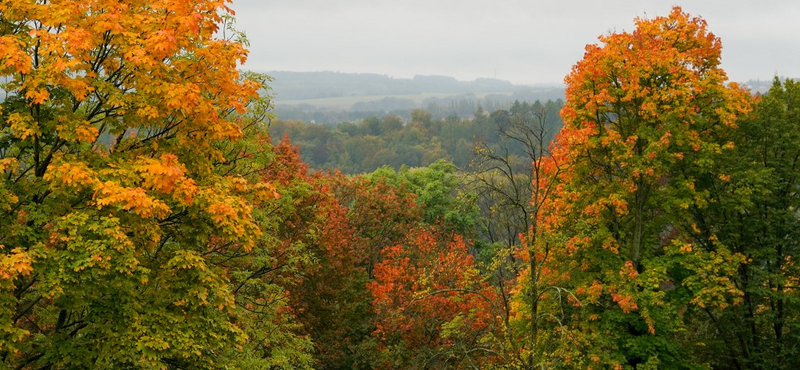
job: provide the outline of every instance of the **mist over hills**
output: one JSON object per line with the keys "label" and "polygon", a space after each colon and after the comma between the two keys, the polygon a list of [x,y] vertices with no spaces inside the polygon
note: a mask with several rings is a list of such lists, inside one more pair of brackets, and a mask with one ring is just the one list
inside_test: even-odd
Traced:
{"label": "mist over hills", "polygon": [[390,113],[407,118],[412,110],[420,108],[426,109],[436,118],[454,115],[464,118],[471,116],[477,109],[493,110],[506,109],[516,101],[542,101],[564,99],[564,87],[558,84],[516,85],[508,81],[489,78],[480,78],[473,81],[460,81],[448,76],[416,76],[412,78],[395,78],[385,75],[366,73],[313,72],[273,71],[266,73],[274,78],[270,83],[274,97],[276,115],[282,119],[294,119],[329,124],[347,122],[373,116],[382,117]]}
{"label": "mist over hills", "polygon": [[508,81],[489,78],[480,78],[473,81],[459,81],[452,77],[444,76],[426,76],[418,75],[412,78],[393,78],[387,75],[367,73],[309,72],[272,71],[267,73],[274,78],[271,84],[278,100],[284,101],[359,96],[382,95],[386,96],[431,93],[447,93],[454,94],[473,93],[512,92],[517,90],[560,86],[533,86],[515,85]]}

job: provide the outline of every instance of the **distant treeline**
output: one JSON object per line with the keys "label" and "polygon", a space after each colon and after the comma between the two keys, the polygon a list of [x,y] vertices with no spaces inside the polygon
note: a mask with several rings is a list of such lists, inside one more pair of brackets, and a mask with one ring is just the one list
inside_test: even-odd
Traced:
{"label": "distant treeline", "polygon": [[542,101],[563,99],[564,90],[561,88],[534,89],[528,87],[509,94],[486,94],[481,97],[472,93],[467,93],[443,97],[429,97],[420,102],[409,98],[390,96],[377,100],[355,102],[346,109],[338,108],[321,107],[310,104],[286,104],[276,103],[275,114],[283,120],[298,120],[326,124],[353,121],[374,117],[382,118],[388,115],[397,115],[406,120],[411,120],[410,112],[416,109],[423,109],[436,119],[444,118],[455,115],[461,118],[472,118],[477,110],[492,112],[496,110],[509,110],[517,101]]}
{"label": "distant treeline", "polygon": [[[743,84],[754,94],[763,94],[767,93],[774,84],[774,79],[769,79],[767,80],[749,80]],[[796,81],[800,79],[796,78],[788,78],[783,76],[779,76],[777,80],[784,82],[791,79],[791,80]]]}
{"label": "distant treeline", "polygon": [[473,111],[470,118],[462,118],[455,114],[440,119],[433,115],[441,112],[416,109],[407,113],[408,117],[398,114],[389,114],[382,117],[374,116],[333,126],[297,120],[273,120],[270,130],[274,142],[280,141],[286,134],[299,149],[304,162],[314,169],[336,169],[348,174],[367,173],[383,166],[390,166],[394,168],[427,166],[441,159],[450,161],[460,168],[466,168],[470,165],[477,143],[509,151],[512,156],[524,157],[524,149],[520,143],[501,135],[502,128],[516,123],[530,121],[541,116],[552,137],[560,128],[562,123],[559,113],[563,100],[549,100],[545,102],[515,102],[506,109],[496,109],[491,112],[482,108]]}
{"label": "distant treeline", "polygon": [[387,75],[363,73],[313,72],[297,72],[273,71],[268,73],[273,79],[271,86],[274,91],[278,92],[278,98],[282,100],[295,100],[372,95],[404,95],[428,93],[443,93],[458,94],[468,92],[477,93],[510,92],[525,87],[502,80],[487,78],[480,78],[473,81],[459,81],[452,77],[442,76],[416,76],[412,79],[402,78],[393,78]]}

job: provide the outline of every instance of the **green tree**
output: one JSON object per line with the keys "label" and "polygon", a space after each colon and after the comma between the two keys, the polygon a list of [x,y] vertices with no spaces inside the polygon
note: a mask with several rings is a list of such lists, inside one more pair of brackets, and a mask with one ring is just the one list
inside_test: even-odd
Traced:
{"label": "green tree", "polygon": [[797,212],[800,200],[797,190],[800,185],[800,95],[800,83],[789,80],[782,84],[777,78],[773,86],[757,105],[751,117],[741,120],[738,129],[729,137],[736,147],[715,165],[720,176],[705,175],[699,183],[710,195],[710,204],[704,209],[694,209],[695,240],[708,242],[714,234],[722,244],[746,257],[733,279],[743,293],[742,302],[725,310],[706,309],[697,313],[698,327],[710,327],[710,332],[702,331],[696,334],[705,336],[710,348],[702,353],[715,367],[745,369],[793,369],[799,367],[797,347],[800,343],[798,277],[800,273],[796,261],[800,247],[800,219]]}
{"label": "green tree", "polygon": [[402,118],[396,115],[391,114],[386,116],[381,120],[380,125],[381,132],[388,133],[401,130],[404,126]]}

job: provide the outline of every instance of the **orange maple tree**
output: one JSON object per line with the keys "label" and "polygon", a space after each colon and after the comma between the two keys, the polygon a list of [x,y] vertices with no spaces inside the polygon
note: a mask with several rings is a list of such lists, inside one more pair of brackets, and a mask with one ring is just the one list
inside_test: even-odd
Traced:
{"label": "orange maple tree", "polygon": [[482,343],[489,341],[500,328],[497,321],[496,292],[483,279],[462,237],[426,227],[410,229],[405,242],[383,249],[382,259],[375,267],[375,280],[369,284],[377,317],[377,328],[374,334],[378,338],[383,357],[379,365],[385,368],[465,368],[499,361],[502,356],[495,348],[489,348]]}
{"label": "orange maple tree", "polygon": [[571,357],[593,367],[619,367],[659,363],[671,367],[692,363],[681,341],[672,336],[682,330],[682,307],[723,307],[736,301],[739,293],[730,278],[742,258],[710,235],[708,240],[698,240],[692,229],[692,210],[705,207],[707,193],[695,186],[698,177],[707,175],[722,152],[733,147],[725,138],[736,126],[736,118],[750,111],[748,93],[728,80],[720,66],[720,40],[708,31],[706,22],[674,8],[669,16],[637,20],[635,31],[600,36],[601,45],[590,45],[567,78],[567,101],[562,111],[564,126],[553,149],[553,156],[562,170],[552,174],[557,190],[545,213],[544,223],[556,245],[554,275],[576,295],[571,301],[577,307],[568,325],[575,348],[584,348]]}

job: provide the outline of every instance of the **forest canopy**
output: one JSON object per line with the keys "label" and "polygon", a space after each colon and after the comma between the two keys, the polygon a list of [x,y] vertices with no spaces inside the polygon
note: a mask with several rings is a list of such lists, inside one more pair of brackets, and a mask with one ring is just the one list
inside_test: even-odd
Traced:
{"label": "forest canopy", "polygon": [[273,117],[267,76],[239,70],[247,58],[246,39],[230,26],[231,12],[224,1],[187,0],[162,2],[97,0],[81,2],[12,0],[0,3],[0,66],[6,98],[0,106],[0,355],[3,368],[22,369],[715,369],[794,369],[800,367],[800,303],[797,258],[800,227],[800,83],[776,78],[769,92],[755,95],[729,80],[720,66],[721,44],[704,20],[674,8],[669,15],[637,20],[634,31],[602,35],[566,77],[566,100],[520,101],[502,109],[476,109],[471,117],[437,117],[419,108],[406,118],[390,115],[328,126]]}

